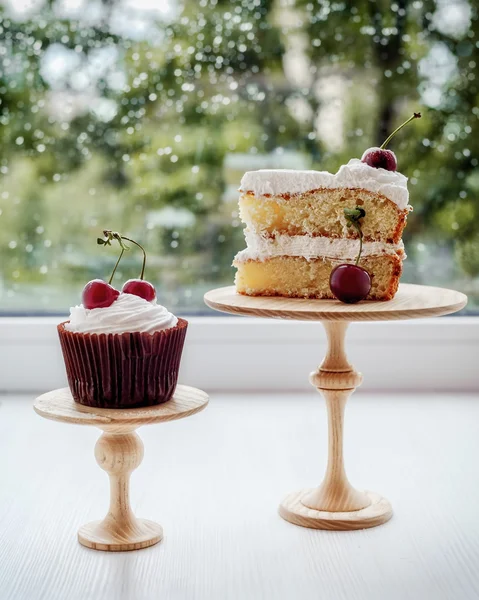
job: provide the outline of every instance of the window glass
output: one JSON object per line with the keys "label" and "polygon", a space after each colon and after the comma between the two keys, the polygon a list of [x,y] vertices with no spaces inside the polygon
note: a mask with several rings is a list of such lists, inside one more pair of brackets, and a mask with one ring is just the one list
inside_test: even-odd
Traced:
{"label": "window glass", "polygon": [[[157,286],[160,300],[178,313],[205,313],[202,297],[208,288],[233,283],[232,256],[245,245],[237,209],[237,190],[243,171],[261,168],[309,168],[334,170],[372,145],[377,145],[414,110],[424,116],[400,132],[393,143],[401,171],[408,176],[413,210],[404,234],[407,253],[403,281],[454,287],[470,295],[469,312],[479,307],[478,56],[479,50],[477,4],[466,0],[406,0],[398,3],[312,1],[234,0],[2,0],[0,4],[0,308],[3,313],[65,312],[70,305],[79,303],[83,284],[94,277],[108,278],[117,257],[117,248],[98,246],[95,241],[105,228],[121,231],[148,247],[147,277]],[[142,255],[131,248],[117,271],[118,282],[139,275]]]}

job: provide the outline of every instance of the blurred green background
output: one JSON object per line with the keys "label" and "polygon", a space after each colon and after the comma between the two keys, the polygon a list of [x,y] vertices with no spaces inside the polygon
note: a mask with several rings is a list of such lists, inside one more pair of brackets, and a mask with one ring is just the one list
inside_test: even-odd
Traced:
{"label": "blurred green background", "polygon": [[[237,211],[237,189],[243,171],[259,168],[309,168],[334,170],[372,145],[377,145],[414,110],[424,116],[400,132],[390,146],[398,156],[399,170],[408,176],[413,210],[404,236],[407,252],[403,281],[454,287],[470,295],[469,313],[479,310],[479,198],[478,5],[466,0],[417,0],[337,2],[250,0],[185,0],[11,0],[0,2],[0,311],[6,314],[63,313],[80,302],[82,286],[93,277],[107,278],[117,257],[116,249],[96,246],[96,239],[104,228],[117,230],[145,245],[148,251],[147,278],[157,286],[160,300],[177,313],[206,313],[201,297],[208,288],[233,283],[232,256],[245,245]],[[139,275],[142,255],[132,249],[119,267],[116,284]]]}

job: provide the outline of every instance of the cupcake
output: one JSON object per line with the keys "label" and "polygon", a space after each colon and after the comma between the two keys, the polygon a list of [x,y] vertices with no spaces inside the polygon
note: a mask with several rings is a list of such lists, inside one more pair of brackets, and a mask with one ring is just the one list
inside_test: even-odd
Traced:
{"label": "cupcake", "polygon": [[[155,405],[168,401],[172,396],[176,387],[181,357],[188,324],[186,320],[177,318],[164,307],[157,304],[155,288],[143,278],[147,254],[139,244],[115,232],[105,231],[106,240],[99,239],[98,243],[109,245],[116,239],[121,245],[121,253],[109,282],[94,280],[88,283],[83,290],[82,304],[71,308],[70,319],[59,324],[58,329],[70,390],[75,401],[86,406],[106,408],[132,408]],[[124,251],[129,249],[124,240],[130,241],[141,248],[144,254],[143,266],[140,278],[126,282],[121,291],[116,290],[111,284],[112,279]]]}

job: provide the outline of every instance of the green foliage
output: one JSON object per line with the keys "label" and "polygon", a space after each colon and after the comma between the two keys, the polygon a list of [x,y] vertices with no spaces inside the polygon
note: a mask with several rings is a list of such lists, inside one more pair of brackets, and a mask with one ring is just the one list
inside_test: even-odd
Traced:
{"label": "green foliage", "polygon": [[[475,173],[479,152],[477,67],[478,63],[478,6],[470,2],[470,26],[458,34],[446,33],[437,24],[439,6],[432,0],[369,1],[341,2],[299,0],[291,7],[272,0],[187,0],[179,7],[172,1],[173,18],[152,22],[150,34],[141,36],[115,33],[111,16],[119,4],[111,0],[103,4],[103,17],[86,26],[81,17],[59,18],[55,0],[21,20],[0,12],[0,255],[0,304],[14,307],[20,297],[43,308],[64,308],[66,302],[76,302],[76,290],[88,275],[106,276],[115,259],[99,252],[94,242],[103,228],[117,229],[145,242],[151,257],[151,279],[163,288],[166,301],[184,307],[199,306],[201,287],[232,280],[231,258],[244,243],[234,201],[227,190],[239,181],[224,166],[227,155],[248,154],[252,160],[237,170],[253,169],[255,156],[283,150],[294,151],[315,168],[333,169],[381,141],[409,114],[420,109],[424,117],[399,133],[390,146],[398,155],[399,169],[409,176],[413,210],[405,240],[426,238],[430,244],[447,242],[455,251],[456,269],[476,278],[478,272],[479,182]],[[343,129],[333,150],[318,142],[316,123],[322,100],[317,92],[331,74],[343,80]],[[306,83],[299,83],[285,71],[289,51],[302,48],[309,63]],[[45,72],[46,58],[62,50],[74,66],[62,79]],[[452,66],[446,80],[437,83],[430,57],[439,49]],[[138,269],[135,260],[126,256],[118,277],[133,275]],[[24,292],[29,281],[38,283],[34,300]],[[433,92],[440,98],[428,108],[420,103]],[[65,280],[74,281],[62,297],[59,288]]]}
{"label": "green foliage", "polygon": [[476,234],[474,238],[462,240],[460,239],[456,241],[456,248],[455,246],[456,257],[461,267],[465,274],[471,277],[479,277],[479,240]]}

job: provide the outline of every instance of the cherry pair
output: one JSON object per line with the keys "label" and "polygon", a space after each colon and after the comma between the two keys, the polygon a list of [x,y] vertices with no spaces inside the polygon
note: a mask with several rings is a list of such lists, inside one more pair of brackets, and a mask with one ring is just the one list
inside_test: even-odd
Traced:
{"label": "cherry pair", "polygon": [[112,241],[117,241],[121,247],[121,252],[108,282],[108,283],[98,278],[87,283],[83,290],[82,297],[83,306],[88,309],[99,308],[104,308],[112,305],[120,294],[111,284],[117,268],[125,251],[129,250],[129,247],[124,244],[124,240],[131,242],[141,249],[143,253],[143,261],[141,273],[139,279],[130,279],[122,287],[121,293],[135,295],[149,302],[156,300],[156,291],[154,286],[143,278],[146,264],[146,254],[145,250],[139,243],[116,232],[109,230],[103,230],[104,238],[98,238],[96,242],[100,245],[111,245]]}
{"label": "cherry pair", "polygon": [[[86,284],[83,290],[82,297],[82,302],[85,308],[89,309],[100,308],[104,308],[110,306],[119,296],[120,292],[108,283],[100,279],[94,279]],[[147,281],[139,279],[129,279],[123,286],[121,292],[138,296],[150,302],[156,298],[156,292],[154,286]]]}

